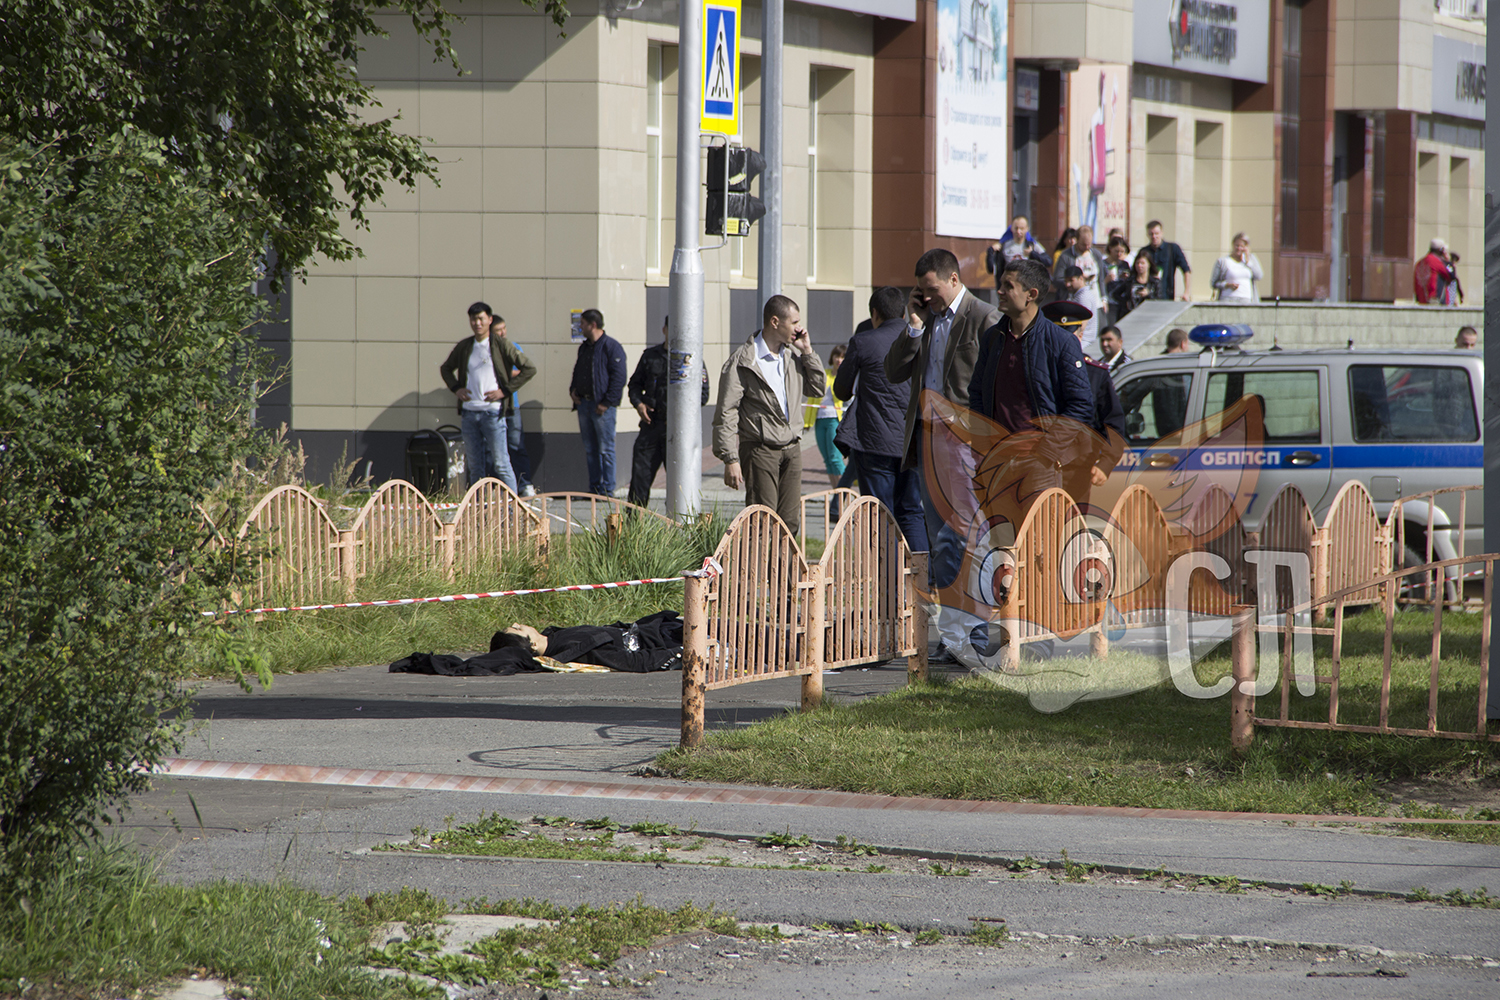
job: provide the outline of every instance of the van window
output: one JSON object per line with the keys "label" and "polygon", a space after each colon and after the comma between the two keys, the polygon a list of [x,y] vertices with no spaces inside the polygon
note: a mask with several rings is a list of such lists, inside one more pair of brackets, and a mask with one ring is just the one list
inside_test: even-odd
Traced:
{"label": "van window", "polygon": [[1351,365],[1349,369],[1350,400],[1355,442],[1394,442],[1475,441],[1480,437],[1468,370],[1461,367],[1383,365]]}
{"label": "van window", "polygon": [[1320,443],[1322,439],[1321,412],[1318,371],[1302,371],[1228,370],[1212,374],[1209,379],[1204,411],[1206,416],[1217,414],[1247,395],[1260,395],[1265,417],[1265,443]]}
{"label": "van window", "polygon": [[1186,420],[1192,373],[1174,373],[1139,377],[1120,385],[1119,393],[1125,414],[1127,438],[1131,446],[1151,446],[1162,438],[1180,431]]}

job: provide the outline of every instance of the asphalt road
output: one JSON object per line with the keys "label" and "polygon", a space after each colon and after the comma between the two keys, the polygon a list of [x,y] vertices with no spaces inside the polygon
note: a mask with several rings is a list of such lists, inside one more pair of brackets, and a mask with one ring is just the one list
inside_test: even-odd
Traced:
{"label": "asphalt road", "polygon": [[[1500,956],[1500,910],[1274,892],[1234,895],[1099,878],[1087,883],[677,866],[455,859],[369,852],[374,845],[489,811],[525,818],[538,813],[666,822],[702,831],[749,837],[782,829],[830,842],[839,835],[948,862],[972,857],[1070,859],[1124,872],[1157,869],[1285,885],[1353,883],[1358,892],[1404,894],[1421,885],[1437,893],[1500,886],[1500,852],[1493,848],[1259,819],[1177,819],[1118,810],[964,812],[869,796],[834,807],[770,801],[745,804],[703,801],[706,787],[634,775],[678,736],[679,675],[524,675],[506,678],[445,678],[392,674],[376,666],[278,678],[270,691],[246,694],[229,684],[206,684],[197,698],[198,727],[183,757],[277,765],[305,764],[485,777],[564,780],[563,794],[431,791],[274,781],[161,778],[124,825],[130,836],[159,855],[166,876],[191,881],[214,877],[289,878],[341,895],[418,885],[452,900],[532,896],[571,905],[641,898],[664,907],[690,900],[736,911],[743,920],[805,924],[889,921],[907,929],[967,930],[974,916],[1004,917],[1012,931],[1106,939],[1200,935],[1327,943],[1442,956]],[[710,727],[747,724],[797,707],[798,681],[779,680],[709,693]],[[827,676],[833,697],[857,698],[901,685],[905,667],[897,664]]]}

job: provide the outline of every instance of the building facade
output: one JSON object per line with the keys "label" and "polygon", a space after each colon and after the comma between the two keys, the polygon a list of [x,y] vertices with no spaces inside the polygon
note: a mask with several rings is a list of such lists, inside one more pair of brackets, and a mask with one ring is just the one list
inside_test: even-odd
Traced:
{"label": "building facade", "polygon": [[[1100,242],[1117,225],[1135,248],[1154,218],[1189,255],[1194,299],[1209,299],[1208,272],[1243,230],[1268,273],[1260,294],[1301,300],[1388,301],[1410,300],[1412,263],[1439,236],[1461,255],[1459,273],[1472,304],[1481,298],[1485,3],[1479,0],[832,0],[785,8],[783,274],[822,351],[850,336],[873,286],[911,284],[914,260],[932,245],[953,248],[971,288],[993,288],[983,251],[1018,211],[1049,246],[1063,228],[1091,220]],[[348,230],[364,255],[353,262],[317,261],[281,300],[284,322],[267,327],[266,341],[286,363],[287,377],[261,407],[263,423],[286,423],[310,455],[313,476],[327,476],[342,453],[379,479],[402,475],[409,434],[458,420],[437,367],[467,330],[466,306],[489,301],[539,369],[519,400],[539,489],[581,489],[587,481],[567,392],[574,356],[573,311],[597,307],[633,363],[661,335],[674,237],[677,64],[676,2],[574,4],[566,34],[513,0],[461,3],[453,40],[467,74],[437,62],[400,16],[383,19],[389,38],[371,38],[357,68],[400,129],[423,137],[441,164],[440,182],[389,191],[365,230]],[[756,230],[705,256],[705,359],[714,378],[727,353],[758,326]],[[760,145],[760,8],[746,4],[742,52],[742,141]],[[635,417],[619,417],[620,488],[624,489]]]}

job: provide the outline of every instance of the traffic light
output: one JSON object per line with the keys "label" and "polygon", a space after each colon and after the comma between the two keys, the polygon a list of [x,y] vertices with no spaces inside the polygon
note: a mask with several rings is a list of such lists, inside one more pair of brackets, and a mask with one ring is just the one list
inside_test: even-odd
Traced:
{"label": "traffic light", "polygon": [[705,225],[708,235],[748,236],[750,225],[764,216],[767,209],[762,201],[749,193],[752,180],[761,174],[765,167],[765,160],[757,151],[743,147],[709,146],[707,158],[707,181],[708,191]]}

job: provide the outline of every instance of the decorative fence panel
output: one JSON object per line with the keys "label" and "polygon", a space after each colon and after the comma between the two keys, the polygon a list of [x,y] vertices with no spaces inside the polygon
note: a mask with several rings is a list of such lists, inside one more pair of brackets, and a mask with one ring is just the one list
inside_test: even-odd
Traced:
{"label": "decorative fence panel", "polygon": [[1165,516],[1148,489],[1138,483],[1126,489],[1114,506],[1104,535],[1112,553],[1112,603],[1128,628],[1158,625],[1165,623],[1165,582],[1168,569],[1176,552],[1176,541]]}
{"label": "decorative fence panel", "polygon": [[[1351,587],[1373,580],[1389,570],[1388,535],[1367,489],[1359,481],[1348,481],[1338,492],[1326,516],[1317,541],[1318,557],[1314,564],[1313,595],[1321,595],[1348,591]],[[1380,587],[1372,585],[1362,590],[1349,592],[1343,602],[1347,606],[1371,604],[1380,599]]]}
{"label": "decorative fence panel", "polygon": [[927,636],[915,636],[914,615],[916,596],[912,554],[891,512],[873,497],[863,497],[846,506],[828,538],[822,558],[814,568],[815,585],[823,588],[823,621],[822,668],[833,668],[862,663],[880,662],[915,653],[918,641],[925,646]]}
{"label": "decorative fence panel", "polygon": [[[1301,552],[1309,558],[1309,568],[1318,566],[1318,554],[1315,548],[1317,527],[1307,503],[1300,490],[1290,484],[1285,486],[1277,493],[1268,507],[1262,521],[1257,548],[1264,550],[1283,552]],[[1298,603],[1298,590],[1291,581],[1278,574],[1275,590],[1275,610],[1280,614]],[[1306,583],[1309,589],[1314,581],[1311,576]]]}
{"label": "decorative fence panel", "polygon": [[843,511],[860,498],[860,492],[851,489],[837,487],[830,489],[802,495],[801,500],[801,516],[799,528],[799,542],[805,555],[809,524],[821,525],[821,536],[826,541],[839,520]]}
{"label": "decorative fence panel", "polygon": [[575,531],[607,531],[610,515],[623,516],[628,513],[637,516],[652,518],[668,524],[675,523],[668,517],[619,499],[590,493],[552,492],[539,494],[526,500],[527,504],[535,507],[548,524],[548,532],[562,534],[567,542]]}
{"label": "decorative fence panel", "polygon": [[528,506],[500,480],[486,477],[472,486],[459,504],[455,517],[448,527],[452,539],[453,559],[456,568],[468,572],[496,563],[506,553],[530,547],[545,554],[548,537],[548,527],[542,514]]}
{"label": "decorative fence panel", "polygon": [[358,514],[351,529],[359,555],[360,575],[367,575],[373,566],[383,566],[400,560],[420,565],[437,557],[447,571],[452,567],[451,550],[444,545],[449,539],[446,526],[425,496],[410,483],[394,479],[382,485],[368,500]]}
{"label": "decorative fence panel", "polygon": [[1188,536],[1180,541],[1183,546],[1219,556],[1231,567],[1229,577],[1222,581],[1212,581],[1207,573],[1193,573],[1189,589],[1189,608],[1192,613],[1229,617],[1234,606],[1246,602],[1252,590],[1244,556],[1249,546],[1247,536],[1231,496],[1221,486],[1213,485],[1203,495],[1187,520]]}
{"label": "decorative fence panel", "polygon": [[1016,535],[1014,585],[1001,609],[1002,618],[1016,623],[1010,634],[1024,642],[1058,636],[1069,638],[1099,623],[1108,591],[1110,574],[1108,550],[1100,537],[1088,530],[1071,497],[1059,488],[1043,491],[1027,512]]}
{"label": "decorative fence panel", "polygon": [[735,518],[714,556],[725,572],[712,579],[707,589],[707,632],[705,687],[711,689],[752,681],[822,671],[821,663],[813,663],[808,646],[812,581],[795,535],[769,507],[749,506]]}
{"label": "decorative fence panel", "polygon": [[328,602],[344,595],[352,584],[353,559],[349,546],[352,540],[340,531],[327,514],[322,502],[297,486],[280,486],[259,501],[239,528],[237,538],[259,549],[254,577],[240,599],[258,607],[277,603],[291,605]]}

